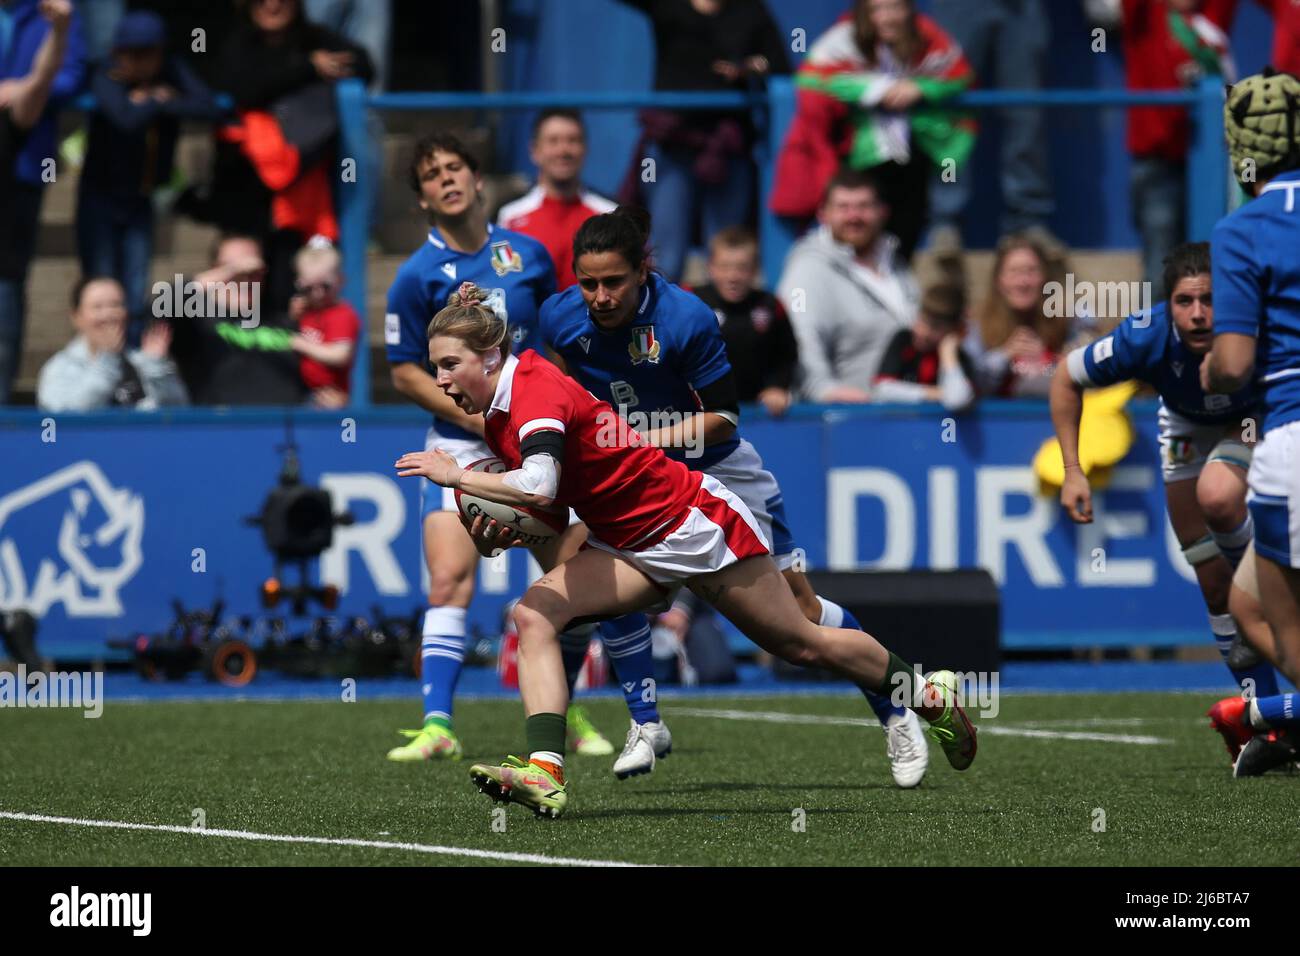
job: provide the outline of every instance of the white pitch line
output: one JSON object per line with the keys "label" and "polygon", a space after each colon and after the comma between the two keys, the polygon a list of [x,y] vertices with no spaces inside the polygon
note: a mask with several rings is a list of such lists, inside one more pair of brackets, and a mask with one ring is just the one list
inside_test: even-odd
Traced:
{"label": "white pitch line", "polygon": [[1143,745],[1156,745],[1173,743],[1170,739],[1147,735],[1133,735],[1078,731],[1055,731],[990,724],[986,723],[978,726],[979,734],[1078,741],[1086,741]]}
{"label": "white pitch line", "polygon": [[638,867],[644,865],[625,862],[548,856],[535,854],[492,851],[401,842],[259,833],[237,830],[187,827],[179,825],[161,825],[55,816],[17,812],[0,811],[0,819],[114,829],[174,833],[198,836],[236,839],[252,841],[389,849],[430,854],[493,860],[506,862],[566,866],[607,867]]}
{"label": "white pitch line", "polygon": [[[701,708],[687,708],[672,706],[669,712],[672,716],[707,717],[735,720],[750,720],[789,724],[852,726],[873,726],[872,722],[862,718],[857,718],[775,712]],[[1171,744],[1169,739],[1151,736],[1078,731],[1054,731],[992,724],[986,723],[977,726],[980,734],[991,735],[1146,745]]]}

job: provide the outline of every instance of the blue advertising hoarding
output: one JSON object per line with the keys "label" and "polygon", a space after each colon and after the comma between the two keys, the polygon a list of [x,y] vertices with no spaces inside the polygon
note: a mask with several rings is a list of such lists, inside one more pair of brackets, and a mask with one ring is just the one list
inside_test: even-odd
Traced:
{"label": "blue advertising hoarding", "polygon": [[[367,614],[376,603],[390,613],[406,613],[423,604],[426,583],[419,541],[416,479],[396,479],[392,464],[402,452],[422,447],[425,419],[408,408],[322,414],[297,410],[66,415],[11,411],[0,418],[0,608],[27,607],[42,618],[40,646],[50,656],[104,652],[106,638],[162,629],[170,620],[172,599],[199,606],[222,596],[230,614],[258,612],[258,586],[274,567],[257,528],[246,524],[278,479],[287,416],[291,416],[304,479],[330,490],[336,511],[350,510],[356,523],[335,530],[334,544],[320,562],[321,579],[343,590],[338,614]],[[1152,403],[1131,405],[1138,441],[1095,502],[1096,522],[1087,528],[1072,527],[1055,501],[1039,496],[1030,461],[1052,429],[1043,404],[1009,401],[953,418],[937,406],[798,409],[784,421],[748,414],[743,430],[781,482],[790,523],[812,569],[987,567],[1002,590],[1004,648],[1200,643],[1207,640],[1205,610],[1165,518]],[[512,553],[507,561],[482,562],[470,624],[486,637],[498,634],[501,608],[537,574],[526,553]]]}

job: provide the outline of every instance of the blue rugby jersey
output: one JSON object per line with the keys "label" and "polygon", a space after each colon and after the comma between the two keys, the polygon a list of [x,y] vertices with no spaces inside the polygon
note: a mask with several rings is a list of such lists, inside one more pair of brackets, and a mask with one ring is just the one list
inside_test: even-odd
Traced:
{"label": "blue rugby jersey", "polygon": [[[1167,408],[1192,421],[1204,424],[1225,424],[1236,421],[1256,407],[1259,395],[1252,386],[1230,395],[1205,393],[1200,384],[1200,367],[1203,357],[1188,350],[1179,337],[1165,302],[1152,308],[1149,317],[1140,313],[1128,317],[1108,335],[1071,352],[1067,358],[1067,367],[1072,380],[1082,386],[1105,386],[1128,380],[1139,380],[1155,388]],[[1215,285],[1215,328],[1218,329],[1218,289]]]}
{"label": "blue rugby jersey", "polygon": [[1262,394],[1263,432],[1300,420],[1300,169],[1280,174],[1264,187],[1260,195],[1221,220],[1214,228],[1211,239],[1215,315],[1214,334],[1233,333],[1256,337],[1255,384]]}
{"label": "blue rugby jersey", "polygon": [[[489,224],[487,241],[475,253],[461,253],[450,248],[435,228],[431,230],[426,242],[402,264],[389,290],[385,320],[385,342],[389,363],[414,362],[424,367],[428,359],[427,326],[435,314],[446,306],[448,298],[465,281],[471,281],[489,292],[487,302],[509,325],[513,352],[541,345],[537,332],[538,309],[556,290],[555,268],[543,244],[530,237]],[[443,437],[479,440],[471,432],[435,417],[434,426]]]}
{"label": "blue rugby jersey", "polygon": [[[639,413],[694,413],[702,410],[697,391],[732,372],[716,314],[696,296],[665,280],[659,273],[651,273],[641,292],[637,310],[626,324],[615,330],[601,329],[591,318],[578,286],[573,286],[548,300],[541,309],[540,330],[543,342],[564,360],[571,374],[599,399],[607,401],[636,427]],[[664,449],[665,453],[696,470],[704,470],[727,456],[739,446],[739,430],[727,441],[706,447],[700,457],[686,458],[686,449]]]}

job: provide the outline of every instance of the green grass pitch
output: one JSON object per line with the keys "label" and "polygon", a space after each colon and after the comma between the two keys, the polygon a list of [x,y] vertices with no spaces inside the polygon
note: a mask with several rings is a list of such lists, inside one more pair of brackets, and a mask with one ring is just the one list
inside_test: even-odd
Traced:
{"label": "green grass pitch", "polygon": [[[879,728],[846,723],[869,714],[861,700],[850,695],[672,698],[662,708],[675,736],[675,750],[651,775],[619,783],[608,770],[613,758],[570,758],[570,811],[559,821],[544,821],[513,805],[503,819],[467,779],[474,760],[497,760],[522,746],[521,708],[515,700],[468,700],[457,704],[458,729],[468,751],[463,762],[398,766],[383,759],[398,727],[411,725],[412,701],[107,703],[102,719],[86,720],[77,711],[11,710],[0,714],[0,812],[183,827],[185,832],[119,829],[0,818],[0,865],[502,865],[510,858],[459,856],[460,850],[669,865],[981,865],[1293,865],[1300,857],[1295,813],[1298,779],[1287,773],[1233,781],[1223,744],[1201,717],[1213,698],[1194,694],[1004,696],[998,718],[984,721],[978,760],[966,774],[954,773],[933,744],[930,771],[919,790],[901,791],[892,786]],[[200,810],[208,830],[446,847],[451,854],[408,848],[268,841],[230,834],[202,836],[189,829]],[[592,718],[619,744],[627,713],[618,698],[587,701]],[[802,724],[780,715],[806,715]]]}

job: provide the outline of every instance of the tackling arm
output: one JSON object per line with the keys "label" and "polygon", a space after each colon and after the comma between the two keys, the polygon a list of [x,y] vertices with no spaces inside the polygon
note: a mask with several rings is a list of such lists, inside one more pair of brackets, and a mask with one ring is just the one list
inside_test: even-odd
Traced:
{"label": "tackling arm", "polygon": [[734,372],[729,370],[714,381],[696,391],[702,411],[685,416],[681,422],[647,432],[644,436],[651,445],[663,448],[693,448],[706,447],[724,442],[733,437],[739,421],[739,402]]}
{"label": "tackling arm", "polygon": [[1236,392],[1250,383],[1254,370],[1256,350],[1256,338],[1249,335],[1225,332],[1215,336],[1212,349],[1205,361],[1207,390],[1217,393],[1229,393]]}

